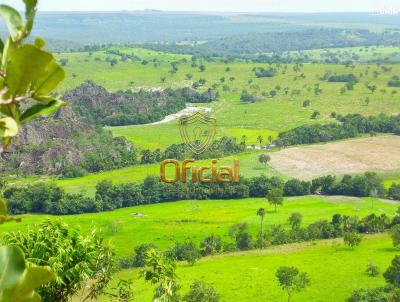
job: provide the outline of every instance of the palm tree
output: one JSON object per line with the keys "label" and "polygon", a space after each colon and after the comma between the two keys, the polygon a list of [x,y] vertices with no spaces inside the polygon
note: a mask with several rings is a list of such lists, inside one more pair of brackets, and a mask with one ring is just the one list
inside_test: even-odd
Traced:
{"label": "palm tree", "polygon": [[257,215],[260,216],[261,221],[260,226],[260,248],[263,249],[264,247],[264,239],[263,222],[264,218],[266,214],[266,212],[264,208],[259,208],[257,212]]}

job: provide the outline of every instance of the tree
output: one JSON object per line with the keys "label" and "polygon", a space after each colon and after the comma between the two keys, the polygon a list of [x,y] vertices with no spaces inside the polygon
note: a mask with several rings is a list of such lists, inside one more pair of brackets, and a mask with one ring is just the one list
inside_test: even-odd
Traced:
{"label": "tree", "polygon": [[393,226],[390,231],[392,240],[393,242],[393,246],[395,247],[399,247],[400,243],[400,225],[398,224],[394,226]]}
{"label": "tree", "polygon": [[23,232],[7,233],[4,237],[4,243],[18,246],[23,252],[26,258],[33,263],[37,265],[48,265],[56,275],[56,280],[40,288],[38,292],[45,301],[67,301],[85,287],[87,282],[90,280],[92,285],[85,289],[84,299],[94,299],[100,295],[110,280],[113,269],[112,252],[94,232],[86,236],[82,236],[69,229],[68,226],[59,222],[45,221],[36,228]]}
{"label": "tree", "polygon": [[260,154],[259,158],[259,162],[265,165],[266,167],[268,163],[271,159],[271,157],[267,154]]}
{"label": "tree", "polygon": [[248,232],[248,224],[246,223],[237,223],[231,227],[229,233],[231,237],[235,240],[237,249],[242,250],[248,250],[252,248],[252,240],[251,236]]}
{"label": "tree", "polygon": [[282,289],[286,291],[288,296],[288,302],[290,302],[292,296],[294,292],[298,292],[304,290],[310,283],[310,279],[306,273],[300,273],[296,267],[279,267],[276,272],[276,276]]}
{"label": "tree", "polygon": [[188,293],[184,297],[183,301],[188,302],[217,302],[219,301],[219,297],[217,293],[213,287],[208,285],[201,281],[196,281],[190,285],[190,289]]}
{"label": "tree", "polygon": [[302,221],[302,216],[301,214],[296,212],[297,213],[292,213],[288,220],[291,225],[293,231],[299,229]]}
{"label": "tree", "polygon": [[264,238],[263,223],[266,213],[265,209],[263,208],[259,208],[257,212],[257,215],[260,216],[260,248],[263,249],[264,247]]}
{"label": "tree", "polygon": [[146,264],[146,268],[143,273],[145,280],[157,286],[154,291],[153,302],[179,302],[179,286],[177,282],[177,277],[175,272],[176,268],[175,262],[171,259],[167,258],[160,253],[154,250],[149,250],[147,253]]}
{"label": "tree", "polygon": [[277,205],[282,205],[283,203],[283,190],[279,188],[275,188],[270,190],[267,192],[267,197],[268,201],[270,204],[275,206],[275,212],[277,212]]}
{"label": "tree", "polygon": [[384,273],[383,275],[386,281],[397,288],[400,288],[400,256],[395,256],[395,257],[392,261],[390,266],[389,267]]}
{"label": "tree", "polygon": [[362,236],[359,234],[355,232],[346,232],[344,236],[344,243],[349,246],[352,250],[361,243],[362,239]]}

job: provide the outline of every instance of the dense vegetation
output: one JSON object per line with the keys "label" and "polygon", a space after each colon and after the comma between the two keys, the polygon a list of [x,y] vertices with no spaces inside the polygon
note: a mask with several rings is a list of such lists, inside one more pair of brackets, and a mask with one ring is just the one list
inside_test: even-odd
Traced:
{"label": "dense vegetation", "polygon": [[307,125],[298,127],[294,129],[285,132],[281,132],[275,143],[279,146],[287,146],[301,144],[309,144],[332,141],[336,140],[356,137],[362,134],[390,133],[399,133],[400,121],[400,116],[398,115],[389,116],[382,114],[375,116],[365,117],[358,114],[351,114],[344,116],[337,116],[338,123]]}
{"label": "dense vegetation", "polygon": [[[192,46],[172,44],[146,44],[142,47],[148,48],[154,50],[176,53],[191,54],[209,57],[217,56],[232,57],[256,58],[255,54],[260,53],[280,53],[288,51],[328,48],[334,45],[337,47],[349,47],[379,45],[384,45],[399,46],[399,33],[389,31],[382,33],[373,32],[368,30],[359,30],[323,28],[315,28],[317,29],[294,30],[290,31],[267,33],[252,33],[244,35],[239,35],[227,37]],[[254,55],[249,57],[248,55]]]}
{"label": "dense vegetation", "polygon": [[91,124],[117,126],[123,125],[144,124],[161,120],[167,115],[178,112],[186,107],[186,103],[208,103],[217,99],[219,94],[210,89],[201,93],[195,90],[188,88],[182,88],[174,90],[170,89],[150,91],[141,89],[137,93],[129,90],[110,93],[104,88],[89,81],[70,91],[65,94],[65,99],[69,101],[75,114],[85,122]]}
{"label": "dense vegetation", "polygon": [[6,189],[4,194],[10,213],[16,214],[31,213],[43,213],[61,215],[103,211],[139,205],[181,200],[230,199],[238,199],[250,197],[267,197],[271,204],[280,205],[283,196],[302,196],[312,194],[343,195],[363,197],[368,196],[387,196],[394,199],[399,198],[398,187],[394,186],[386,193],[381,180],[374,172],[359,176],[345,176],[339,181],[333,176],[326,176],[317,178],[310,182],[293,179],[285,181],[277,177],[268,178],[264,175],[247,179],[241,179],[239,183],[223,184],[218,183],[202,184],[189,182],[185,183],[166,184],[156,177],[147,177],[142,184],[131,183],[119,185],[113,185],[111,181],[102,181],[97,184],[95,199],[79,194],[70,194],[54,184],[41,183],[19,187],[13,186]]}

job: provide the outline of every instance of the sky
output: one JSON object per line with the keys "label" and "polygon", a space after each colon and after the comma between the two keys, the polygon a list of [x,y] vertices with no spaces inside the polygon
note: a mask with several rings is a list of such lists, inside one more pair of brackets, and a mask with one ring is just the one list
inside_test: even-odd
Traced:
{"label": "sky", "polygon": [[[366,12],[389,11],[400,12],[400,0],[332,0],[330,1],[324,0],[223,0],[121,0],[44,0],[39,0],[39,11],[112,11],[152,9],[174,11],[208,11],[231,12]],[[22,10],[22,0],[1,0],[1,4],[7,4]]]}

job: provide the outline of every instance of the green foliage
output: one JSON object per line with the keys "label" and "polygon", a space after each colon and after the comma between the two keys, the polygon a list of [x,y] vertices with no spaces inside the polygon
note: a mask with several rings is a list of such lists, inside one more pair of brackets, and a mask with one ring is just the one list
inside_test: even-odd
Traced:
{"label": "green foliage", "polygon": [[134,296],[132,288],[132,284],[133,284],[132,280],[128,280],[120,279],[118,282],[117,286],[110,289],[111,291],[105,293],[105,297],[106,295],[108,297],[110,302],[129,302],[134,300]]}
{"label": "green foliage", "polygon": [[362,236],[355,232],[346,232],[344,236],[344,243],[350,247],[352,249],[353,249],[360,244],[362,240]]}
{"label": "green foliage", "polygon": [[176,263],[172,260],[167,258],[158,252],[154,250],[149,250],[147,253],[146,264],[146,268],[143,272],[145,280],[151,283],[156,286],[153,297],[153,302],[179,302],[179,296],[178,292],[179,288],[177,281],[177,277],[175,272],[176,268]]}
{"label": "green foliage", "polygon": [[292,213],[288,220],[293,230],[299,229],[301,225],[302,219],[303,218],[301,214],[297,212],[293,213]]}
{"label": "green foliage", "polygon": [[178,243],[173,246],[167,253],[168,257],[170,257],[175,260],[182,261],[187,261],[189,265],[193,266],[201,256],[201,252],[197,249],[195,244],[191,241],[187,241],[183,243]]}
{"label": "green foliage", "polygon": [[397,288],[400,288],[400,256],[395,256],[395,257],[392,261],[390,266],[389,267],[384,273],[383,275],[386,281],[390,284]]}
{"label": "green foliage", "polygon": [[[0,69],[0,110],[2,117],[0,120],[0,135],[3,139],[3,148],[6,148],[12,138],[17,135],[20,125],[39,116],[48,116],[65,104],[60,99],[51,95],[50,94],[65,77],[64,71],[57,63],[52,54],[41,49],[44,45],[44,40],[38,40],[33,44],[23,44],[25,38],[29,35],[32,28],[36,10],[37,0],[25,0],[26,20],[25,25],[20,14],[14,9],[6,5],[0,5],[0,14],[6,23],[9,33],[9,37],[2,48],[2,58]],[[37,102],[32,104],[28,101],[33,100]]]}
{"label": "green foliage", "polygon": [[282,205],[283,203],[283,190],[279,188],[275,188],[270,190],[267,192],[267,199],[269,203],[275,206],[275,213],[277,210],[277,205]]}
{"label": "green foliage", "polygon": [[212,235],[207,237],[202,240],[200,245],[201,251],[204,256],[217,254],[222,252],[223,250],[223,244],[220,236]]}
{"label": "green foliage", "polygon": [[135,254],[133,262],[133,265],[137,267],[142,267],[145,265],[147,257],[148,252],[151,250],[156,250],[156,246],[154,244],[150,243],[145,243],[135,247],[134,252],[136,253]]}
{"label": "green foliage", "polygon": [[399,247],[400,243],[400,225],[396,225],[392,227],[390,231],[392,240],[393,242],[393,246],[395,247]]}
{"label": "green foliage", "polygon": [[40,224],[39,228],[25,232],[19,232],[7,233],[4,237],[3,242],[7,244],[12,244],[18,246],[23,252],[27,260],[37,265],[45,265],[49,266],[56,276],[54,281],[41,287],[38,291],[45,301],[68,301],[71,297],[79,292],[85,286],[87,281],[92,280],[92,285],[84,291],[84,298],[95,298],[100,295],[110,280],[113,266],[112,258],[113,254],[111,251],[93,231],[90,235],[83,236],[78,234],[59,222],[46,221]]}
{"label": "green foliage", "polygon": [[201,281],[194,281],[190,286],[189,292],[185,295],[183,301],[186,302],[218,302],[219,300],[219,296],[213,287],[208,285]]}
{"label": "green foliage", "polygon": [[20,248],[16,246],[11,245],[0,247],[0,302],[36,302],[41,301],[40,296],[34,291],[39,287],[52,280],[55,276],[51,271],[49,267],[42,267],[29,263],[25,260],[24,255]]}
{"label": "green foliage", "polygon": [[367,275],[371,277],[376,277],[380,275],[380,271],[378,266],[373,262],[370,261],[367,265],[366,272]]}
{"label": "green foliage", "polygon": [[290,302],[293,293],[301,291],[305,289],[310,283],[310,279],[306,273],[302,273],[295,267],[279,267],[276,272],[276,276],[282,289],[286,291],[288,296],[288,302]]}
{"label": "green foliage", "polygon": [[389,302],[388,298],[384,291],[382,289],[378,288],[379,289],[362,289],[354,291],[351,296],[345,301],[348,302]]}

